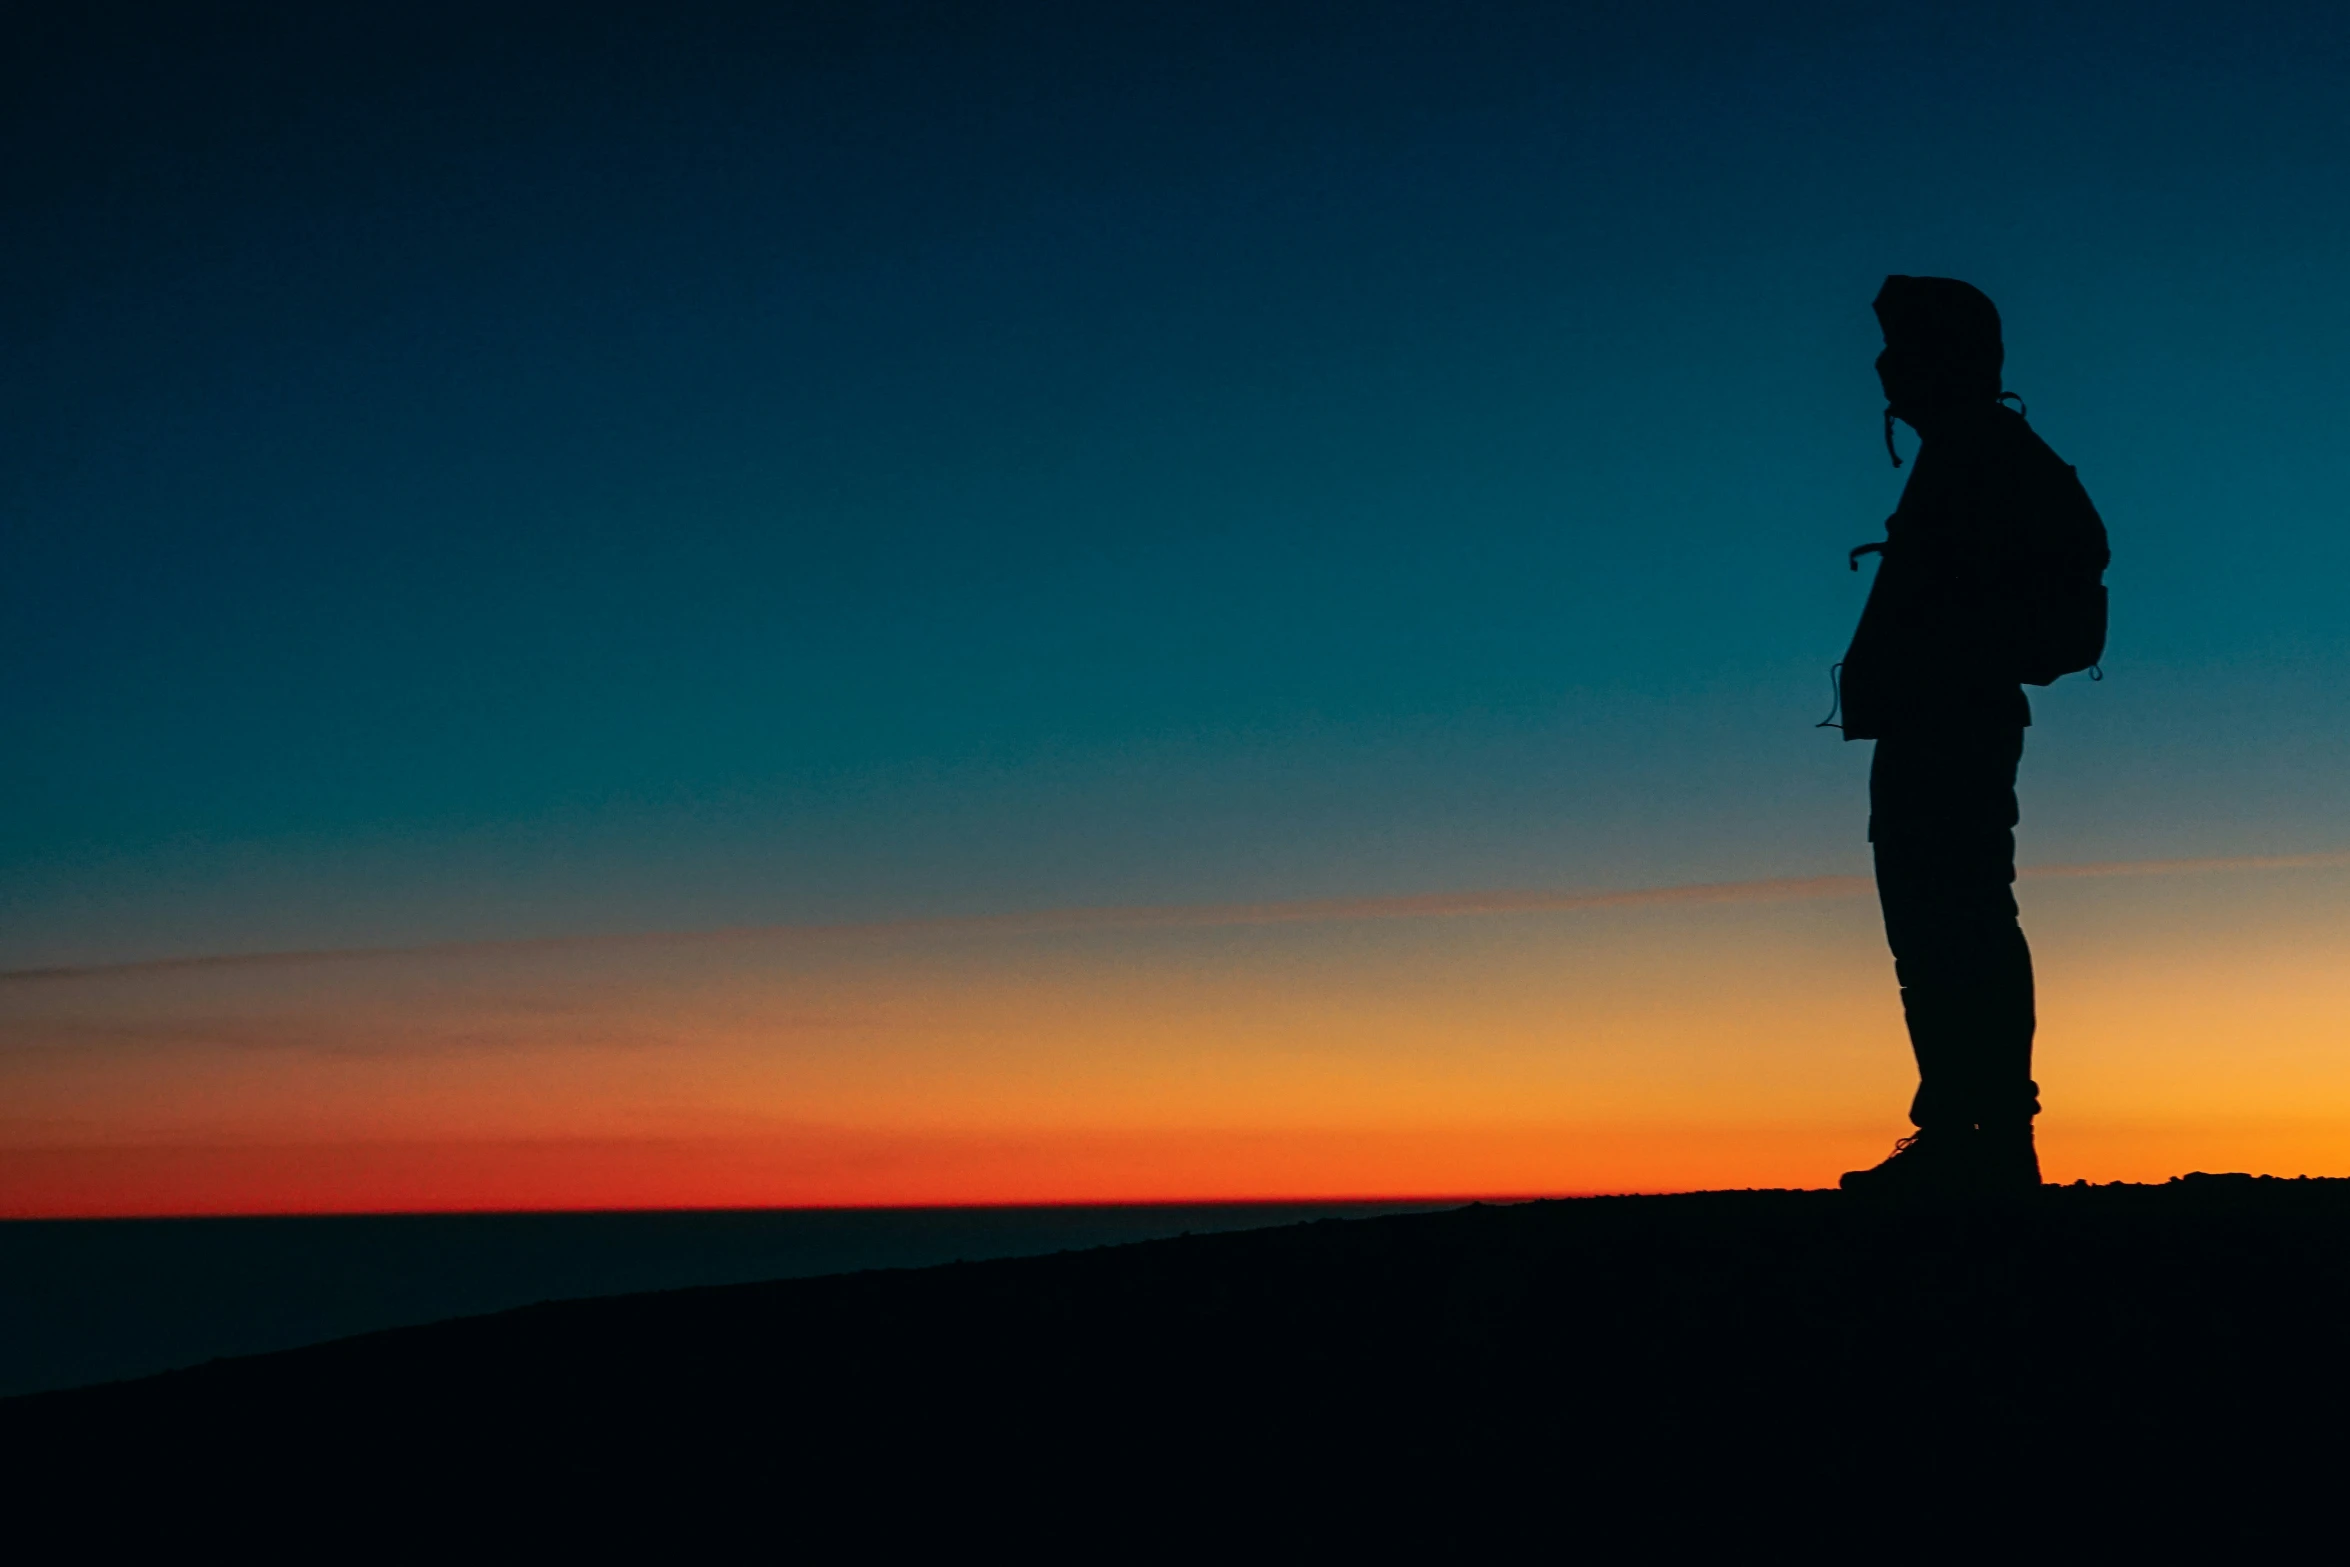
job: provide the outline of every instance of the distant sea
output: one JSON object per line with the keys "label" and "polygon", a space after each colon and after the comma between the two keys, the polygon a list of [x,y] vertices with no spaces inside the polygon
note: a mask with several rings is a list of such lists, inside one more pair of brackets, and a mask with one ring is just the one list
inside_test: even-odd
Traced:
{"label": "distant sea", "polygon": [[1443,1207],[1442,1202],[485,1214],[0,1222],[0,1397],[140,1376],[221,1357],[265,1352],[375,1330],[501,1310],[541,1301],[1038,1254],[1155,1238]]}

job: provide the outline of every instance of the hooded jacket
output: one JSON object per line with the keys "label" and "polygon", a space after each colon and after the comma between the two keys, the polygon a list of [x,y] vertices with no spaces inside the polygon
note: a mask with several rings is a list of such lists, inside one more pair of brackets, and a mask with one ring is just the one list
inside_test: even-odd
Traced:
{"label": "hooded jacket", "polygon": [[2032,577],[2078,534],[2073,522],[2089,504],[2076,475],[2032,430],[2022,415],[1998,403],[2002,351],[1996,311],[1981,293],[1953,279],[1889,278],[1875,305],[1889,346],[1945,369],[1944,384],[1964,388],[1964,400],[1932,421],[1888,530],[1875,581],[1844,661],[1841,685],[1845,738],[1866,739],[1957,725],[2026,726],[2032,721],[2020,666]]}
{"label": "hooded jacket", "polygon": [[1842,688],[1845,735],[1850,740],[1956,724],[2030,725],[2031,714],[2014,657],[2023,635],[2024,584],[2041,540],[2054,531],[2065,488],[2078,489],[2077,477],[2013,410],[1994,404],[1959,423],[1937,428],[1918,453],[1896,512],[1888,519],[1881,563],[1843,665]]}

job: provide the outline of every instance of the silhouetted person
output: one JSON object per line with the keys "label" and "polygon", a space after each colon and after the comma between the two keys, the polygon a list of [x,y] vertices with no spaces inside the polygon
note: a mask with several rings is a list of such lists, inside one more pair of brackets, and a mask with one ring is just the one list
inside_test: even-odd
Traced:
{"label": "silhouetted person", "polygon": [[1884,542],[1852,553],[1882,552],[1876,579],[1841,670],[1845,738],[1874,740],[1869,827],[1882,910],[1920,1080],[1909,1114],[1916,1128],[1882,1164],[1841,1178],[1847,1191],[2016,1190],[2040,1184],[2032,1122],[2040,1107],[2030,1065],[2035,1024],[2033,968],[2013,895],[2017,772],[2031,712],[2022,687],[2094,665],[2104,644],[2105,529],[2074,473],[2002,399],[2003,342],[1997,309],[1976,288],[1952,279],[1890,276],[1874,302],[1887,347],[1876,363],[1885,394],[1888,450],[1897,418],[1923,441]]}

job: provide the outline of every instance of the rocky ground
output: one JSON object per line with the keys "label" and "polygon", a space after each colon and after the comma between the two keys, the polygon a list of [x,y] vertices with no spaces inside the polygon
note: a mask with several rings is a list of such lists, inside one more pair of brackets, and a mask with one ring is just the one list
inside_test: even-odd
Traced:
{"label": "rocky ground", "polygon": [[313,1553],[433,1543],[466,1555],[614,1547],[866,1555],[1015,1548],[1059,1554],[1321,1554],[1340,1545],[1478,1560],[1509,1553],[1672,1556],[1700,1546],[1774,1555],[2180,1545],[2213,1532],[2240,1548],[2286,1549],[2335,1510],[2350,1404],[2350,1182],[2197,1175],[2159,1186],[2066,1187],[1996,1206],[1879,1206],[1828,1192],[1735,1192],[1554,1201],[1201,1236],[1044,1257],[553,1304],[231,1361],[135,1382],[0,1401],[0,1444],[27,1538],[56,1530],[86,1548],[138,1534]]}

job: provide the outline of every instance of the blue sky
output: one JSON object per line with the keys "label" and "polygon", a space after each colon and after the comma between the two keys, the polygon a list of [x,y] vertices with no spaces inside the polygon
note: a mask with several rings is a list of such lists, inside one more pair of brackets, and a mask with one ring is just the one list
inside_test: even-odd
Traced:
{"label": "blue sky", "polygon": [[6,82],[0,487],[12,564],[0,581],[0,964],[199,952],[1513,885],[1637,885],[1861,870],[1864,751],[1813,729],[1866,582],[1843,567],[1899,493],[1879,442],[1869,298],[1887,271],[1966,276],[2003,307],[2011,384],[2102,505],[2116,542],[2111,679],[2036,694],[2023,852],[2039,862],[2321,851],[2346,844],[2350,279],[2350,23],[2333,7],[1474,7],[1269,5],[747,8],[129,9],[23,23]]}

